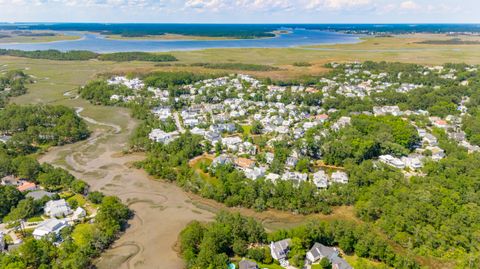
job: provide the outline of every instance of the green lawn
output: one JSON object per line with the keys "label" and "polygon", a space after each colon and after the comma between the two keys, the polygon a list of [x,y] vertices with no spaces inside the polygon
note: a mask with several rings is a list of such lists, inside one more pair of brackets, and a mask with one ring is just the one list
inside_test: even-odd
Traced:
{"label": "green lawn", "polygon": [[194,169],[196,174],[203,180],[210,183],[210,184],[215,185],[219,184],[219,182],[218,178],[212,176],[208,173],[206,173],[202,170],[201,166],[203,165],[207,165],[209,166],[212,162],[212,160],[207,158],[201,158],[198,160],[194,162],[192,166]]}

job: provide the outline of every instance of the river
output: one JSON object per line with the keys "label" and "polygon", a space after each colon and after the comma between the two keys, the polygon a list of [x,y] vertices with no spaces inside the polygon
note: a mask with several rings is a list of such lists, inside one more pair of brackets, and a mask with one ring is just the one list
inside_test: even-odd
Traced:
{"label": "river", "polygon": [[282,48],[303,46],[321,44],[336,44],[355,43],[360,41],[358,36],[334,32],[328,32],[324,31],[295,29],[287,33],[278,34],[276,37],[271,38],[249,39],[211,40],[121,40],[109,39],[99,34],[80,32],[63,32],[72,35],[80,35],[81,39],[39,43],[0,43],[0,48],[5,49],[14,49],[30,51],[37,50],[46,50],[53,49],[61,51],[82,50],[86,50],[101,53],[124,52],[131,51],[160,52],[186,50],[197,50],[213,48]]}

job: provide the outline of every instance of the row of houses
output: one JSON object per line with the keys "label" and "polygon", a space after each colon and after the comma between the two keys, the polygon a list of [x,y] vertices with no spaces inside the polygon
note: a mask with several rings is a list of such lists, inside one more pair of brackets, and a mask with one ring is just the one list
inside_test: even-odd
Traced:
{"label": "row of houses", "polygon": [[[331,263],[332,269],[353,269],[341,256],[340,252],[337,248],[333,247],[329,247],[324,245],[320,243],[315,243],[311,248],[306,254],[305,260],[305,264],[308,265],[320,263],[321,260],[325,258]],[[282,267],[289,268],[288,255],[290,248],[292,242],[291,239],[285,239],[275,242],[271,242],[270,247],[271,254],[272,258],[278,261]]]}

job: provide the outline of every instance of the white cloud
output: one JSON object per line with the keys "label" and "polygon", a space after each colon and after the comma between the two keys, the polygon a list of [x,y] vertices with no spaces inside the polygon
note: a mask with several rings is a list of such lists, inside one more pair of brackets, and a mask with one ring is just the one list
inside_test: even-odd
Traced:
{"label": "white cloud", "polygon": [[237,0],[235,4],[240,7],[242,8],[246,8],[257,11],[265,11],[269,12],[282,11],[289,11],[293,9],[295,5],[289,0]]}
{"label": "white cloud", "polygon": [[413,1],[409,0],[410,1],[405,1],[400,4],[400,8],[404,10],[415,10],[420,9],[420,5]]}
{"label": "white cloud", "polygon": [[185,2],[185,8],[188,9],[194,9],[202,11],[217,11],[221,9],[226,7],[226,4],[224,0],[189,0]]}
{"label": "white cloud", "polygon": [[307,5],[308,10],[309,9],[315,9],[319,10],[323,9],[334,10],[345,10],[362,7],[366,7],[372,4],[372,0],[311,0]]}

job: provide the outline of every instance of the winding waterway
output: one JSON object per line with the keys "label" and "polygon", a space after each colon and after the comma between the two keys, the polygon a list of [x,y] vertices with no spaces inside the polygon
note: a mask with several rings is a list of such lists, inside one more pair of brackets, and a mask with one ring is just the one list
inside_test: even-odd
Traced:
{"label": "winding waterway", "polygon": [[109,39],[99,34],[89,33],[75,33],[75,35],[81,34],[81,38],[77,40],[71,40],[41,43],[0,43],[0,48],[5,49],[14,49],[31,51],[36,50],[46,50],[53,49],[62,51],[79,50],[87,50],[100,53],[121,52],[133,51],[158,52],[185,50],[196,50],[212,48],[281,48],[294,47],[318,44],[337,44],[354,43],[359,42],[359,36],[351,35],[335,32],[329,32],[314,30],[308,30],[296,29],[288,33],[280,34],[273,38],[251,39],[227,40],[119,40]]}

